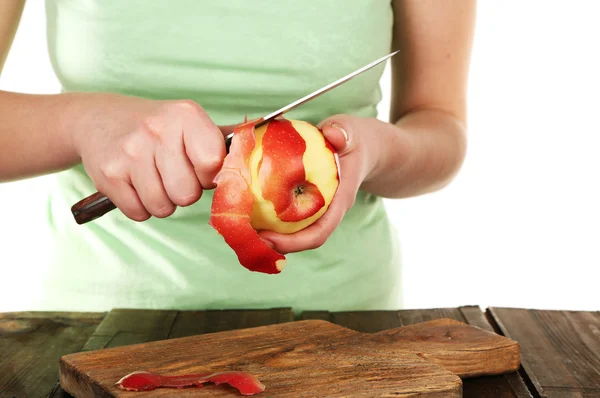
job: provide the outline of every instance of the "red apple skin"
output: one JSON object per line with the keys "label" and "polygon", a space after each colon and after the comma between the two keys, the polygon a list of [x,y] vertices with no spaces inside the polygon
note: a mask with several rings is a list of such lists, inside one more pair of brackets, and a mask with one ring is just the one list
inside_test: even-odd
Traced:
{"label": "red apple skin", "polygon": [[292,233],[300,230],[315,222],[326,212],[339,186],[339,162],[333,146],[327,141],[320,130],[307,122],[282,119],[276,119],[258,128],[254,128],[255,121],[246,122],[236,128],[229,153],[226,157],[222,168],[215,179],[216,184],[209,223],[235,252],[241,265],[252,271],[273,274],[280,273],[286,264],[286,258],[261,240],[257,231],[268,230],[283,233]]}
{"label": "red apple skin", "polygon": [[251,188],[255,199],[251,219],[252,226],[258,230],[267,230],[288,234],[302,230],[316,221],[326,212],[339,186],[339,165],[335,150],[317,127],[304,121],[280,119],[276,119],[254,130],[256,145],[250,160],[250,169],[252,176]]}
{"label": "red apple skin", "polygon": [[254,122],[247,122],[241,126],[237,128],[229,152],[224,161],[222,168],[215,178],[216,187],[214,193],[209,224],[223,237],[225,241],[235,252],[241,265],[251,271],[272,274],[280,273],[285,265],[286,260],[284,256],[274,250],[261,239],[256,231],[251,225],[250,220],[254,199],[250,187],[251,174],[248,166],[251,153],[255,147]]}
{"label": "red apple skin", "polygon": [[258,172],[259,182],[263,198],[273,204],[276,215],[281,221],[290,222],[298,222],[314,215],[325,205],[325,199],[315,184],[306,180],[306,174],[303,160],[303,156],[306,151],[307,145],[304,139],[297,131],[289,120],[273,120],[268,126],[262,138],[263,153]]}

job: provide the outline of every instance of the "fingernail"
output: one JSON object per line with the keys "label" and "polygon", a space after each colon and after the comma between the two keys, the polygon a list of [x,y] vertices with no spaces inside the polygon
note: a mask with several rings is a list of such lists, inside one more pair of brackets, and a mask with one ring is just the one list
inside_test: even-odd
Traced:
{"label": "fingernail", "polygon": [[342,133],[346,142],[348,141],[348,135],[345,129],[340,125],[336,123],[332,123],[331,126],[335,128]]}

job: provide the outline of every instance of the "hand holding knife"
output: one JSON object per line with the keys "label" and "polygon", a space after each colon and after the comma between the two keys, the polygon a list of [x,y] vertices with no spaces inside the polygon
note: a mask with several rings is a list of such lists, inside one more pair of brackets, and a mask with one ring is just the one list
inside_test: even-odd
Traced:
{"label": "hand holding knife", "polygon": [[[258,127],[284,114],[292,109],[313,99],[348,81],[358,75],[385,61],[400,51],[398,50],[380,58],[321,88],[293,102],[274,112],[259,119],[254,125]],[[72,205],[71,211],[75,219],[78,224],[83,224],[96,219],[117,208],[113,202],[102,193],[97,192]],[[228,153],[233,137],[233,133],[226,136],[226,149]]]}

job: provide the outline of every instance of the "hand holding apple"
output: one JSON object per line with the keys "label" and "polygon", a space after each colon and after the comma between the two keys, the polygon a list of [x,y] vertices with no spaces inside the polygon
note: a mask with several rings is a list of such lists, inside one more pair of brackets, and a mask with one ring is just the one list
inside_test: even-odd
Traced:
{"label": "hand holding apple", "polygon": [[317,248],[323,244],[340,222],[346,212],[352,205],[359,187],[371,169],[373,157],[361,146],[361,141],[350,126],[358,119],[344,115],[339,115],[321,123],[322,131],[306,122],[281,119],[275,120],[255,130],[253,121],[247,122],[236,129],[230,152],[215,180],[217,186],[214,196],[210,223],[236,253],[241,264],[252,271],[275,274],[281,272],[285,264],[285,253]]}
{"label": "hand holding apple", "polygon": [[346,212],[353,206],[358,190],[374,168],[376,163],[378,146],[376,142],[369,141],[369,136],[357,134],[357,131],[364,131],[368,134],[368,119],[347,115],[335,115],[321,122],[317,127],[321,129],[325,138],[335,150],[339,159],[340,181],[337,191],[326,213],[311,225],[293,234],[282,234],[272,231],[259,231],[261,238],[270,243],[277,252],[284,254],[314,249],[323,245],[342,220]]}

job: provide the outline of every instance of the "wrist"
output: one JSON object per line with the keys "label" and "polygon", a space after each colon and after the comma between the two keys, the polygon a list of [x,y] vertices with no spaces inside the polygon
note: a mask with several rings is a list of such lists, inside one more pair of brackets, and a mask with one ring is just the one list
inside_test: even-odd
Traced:
{"label": "wrist", "polygon": [[366,185],[380,179],[392,170],[401,174],[403,170],[408,168],[412,160],[413,154],[411,136],[404,131],[401,127],[374,118],[372,119],[365,119],[366,126],[363,127],[364,132],[360,134],[361,146],[365,152],[366,162],[366,173],[363,180]]}
{"label": "wrist", "polygon": [[[71,93],[63,94],[64,114],[62,118],[60,127],[65,141],[65,146],[80,162],[86,148],[98,147],[93,143],[89,143],[99,135],[95,132],[100,130],[99,134],[111,134],[116,127],[118,123],[122,123],[122,109],[127,108],[128,100],[134,101],[138,99],[115,93],[93,92],[95,93]],[[130,116],[135,117],[135,112]]]}
{"label": "wrist", "polygon": [[69,157],[78,162],[81,162],[81,155],[78,144],[79,135],[82,130],[79,126],[83,125],[82,121],[89,112],[89,108],[82,105],[83,95],[78,93],[66,93],[61,95],[62,111],[59,117],[58,130],[59,134],[62,138],[64,148]]}
{"label": "wrist", "polygon": [[64,146],[70,155],[76,157],[77,161],[81,161],[83,144],[85,141],[93,138],[92,132],[95,127],[102,119],[102,114],[108,115],[111,113],[102,109],[102,97],[107,94],[95,93],[67,93],[62,95],[63,112],[60,120],[59,129],[60,133],[64,140]]}

